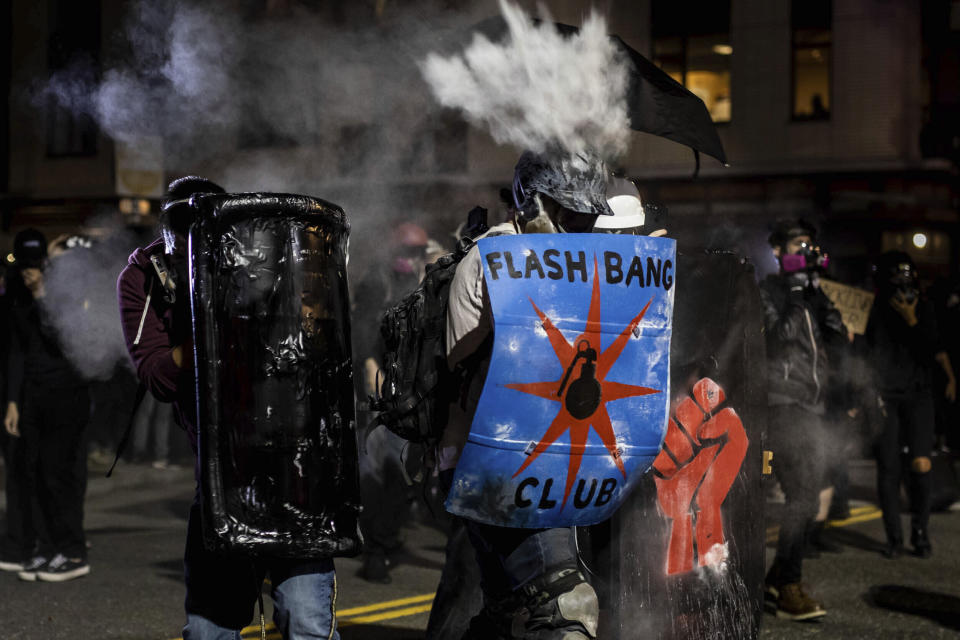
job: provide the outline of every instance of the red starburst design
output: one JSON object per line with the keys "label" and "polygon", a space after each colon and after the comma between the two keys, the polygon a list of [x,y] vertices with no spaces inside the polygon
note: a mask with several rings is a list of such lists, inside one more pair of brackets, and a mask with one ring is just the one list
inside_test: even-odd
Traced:
{"label": "red starburst design", "polygon": [[[505,384],[508,388],[561,403],[561,409],[532,452],[515,473],[514,478],[530,465],[569,428],[571,445],[566,483],[561,511],[565,505],[575,481],[585,449],[590,427],[596,431],[624,478],[626,474],[606,406],[607,402],[629,397],[660,393],[661,390],[606,380],[606,376],[621,354],[631,334],[644,316],[652,302],[652,298],[609,347],[597,355],[595,376],[601,390],[598,407],[589,415],[580,419],[572,416],[561,396],[566,379],[544,382]],[[589,345],[601,346],[600,312],[601,308],[598,265],[595,255],[592,296],[585,330],[571,344],[530,298],[531,304],[540,319],[555,353],[564,371],[569,371],[578,355],[578,346],[585,339]],[[581,363],[579,374],[587,363]]]}

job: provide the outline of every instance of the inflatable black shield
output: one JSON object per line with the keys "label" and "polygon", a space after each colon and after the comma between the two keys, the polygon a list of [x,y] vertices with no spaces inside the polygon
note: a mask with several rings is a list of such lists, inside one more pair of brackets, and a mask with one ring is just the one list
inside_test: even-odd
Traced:
{"label": "inflatable black shield", "polygon": [[198,419],[204,534],[208,548],[272,557],[317,558],[357,554],[361,542],[358,530],[359,499],[346,264],[348,225],[343,211],[335,205],[305,196],[274,194],[228,194],[195,197],[199,217],[190,234],[191,293],[198,390]]}

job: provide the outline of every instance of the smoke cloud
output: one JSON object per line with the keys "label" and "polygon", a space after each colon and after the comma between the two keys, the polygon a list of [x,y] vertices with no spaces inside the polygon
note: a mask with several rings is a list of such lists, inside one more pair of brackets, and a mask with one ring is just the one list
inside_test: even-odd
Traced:
{"label": "smoke cloud", "polygon": [[40,301],[50,322],[57,331],[64,354],[84,378],[91,380],[105,380],[110,378],[118,365],[130,366],[119,320],[116,287],[117,276],[126,264],[127,258],[137,243],[136,234],[123,228],[110,216],[105,215],[94,220],[88,227],[89,236],[95,236],[89,246],[77,246],[51,258],[44,280],[46,294]]}
{"label": "smoke cloud", "polygon": [[495,43],[478,33],[462,54],[449,57],[431,53],[422,64],[423,73],[438,101],[445,106],[460,109],[471,124],[488,129],[496,141],[539,152],[559,149],[575,155],[591,150],[612,159],[626,152],[630,132],[626,101],[628,78],[626,63],[609,37],[605,20],[592,10],[578,34],[564,36],[557,31],[548,16],[538,25],[518,7],[505,0],[499,0],[500,8],[509,34],[502,43]]}
{"label": "smoke cloud", "polygon": [[[231,0],[133,0],[118,38],[114,38],[98,73],[89,60],[79,60],[28,91],[28,96],[38,107],[53,98],[61,106],[94,119],[104,134],[135,146],[143,136],[162,137],[167,172],[174,175],[194,173],[211,178],[230,191],[276,191],[315,195],[344,206],[351,224],[351,275],[362,276],[386,256],[382,230],[399,220],[414,220],[447,242],[451,217],[470,208],[435,190],[427,195],[409,186],[449,175],[444,148],[449,138],[446,127],[459,124],[465,165],[466,126],[434,102],[416,64],[438,43],[490,14],[489,8],[443,9],[439,3],[418,3],[415,9],[387,2],[381,16],[368,5],[306,8],[293,3],[276,3],[277,9],[251,9]],[[129,249],[101,264],[90,253],[65,256],[49,275],[55,280],[49,297],[63,307],[61,328],[69,355],[90,377],[100,377],[113,361],[114,346],[121,348],[114,284]],[[460,199],[473,198],[469,191],[460,189]],[[71,274],[89,274],[79,282]]]}
{"label": "smoke cloud", "polygon": [[[373,174],[408,174],[423,167],[410,156],[429,155],[422,142],[433,131],[440,108],[432,102],[416,63],[446,33],[469,23],[474,15],[426,6],[406,13],[350,21],[350,27],[339,26],[331,11],[295,6],[248,15],[228,0],[140,0],[131,4],[124,31],[126,42],[109,56],[100,80],[80,63],[59,72],[33,92],[39,100],[53,95],[61,105],[92,116],[103,131],[113,139],[135,141],[143,135],[164,137],[168,168],[202,168],[215,179],[227,181],[236,167],[241,177],[261,177],[258,184],[226,185],[229,190],[281,189],[315,192]],[[258,159],[264,149],[286,151],[267,160]]]}

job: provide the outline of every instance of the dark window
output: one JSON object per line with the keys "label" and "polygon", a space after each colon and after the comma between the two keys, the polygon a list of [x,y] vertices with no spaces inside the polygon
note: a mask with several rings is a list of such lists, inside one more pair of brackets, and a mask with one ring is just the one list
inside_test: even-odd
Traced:
{"label": "dark window", "polygon": [[831,105],[832,27],[832,0],[793,0],[791,14],[792,44],[792,73],[793,81],[792,118],[799,120],[829,120]]}
{"label": "dark window", "polygon": [[[99,73],[100,27],[100,2],[77,2],[73,0],[49,0],[47,4],[48,10],[48,68],[51,76],[68,74],[70,82],[80,86],[95,82]],[[52,94],[47,101],[47,155],[52,156],[80,156],[95,155],[97,151],[97,126],[91,116],[69,105],[64,105]]]}
{"label": "dark window", "polygon": [[654,0],[652,11],[653,61],[676,80],[704,101],[714,122],[729,122],[731,118],[730,61],[733,52],[730,43],[730,0],[713,0],[709,3],[669,0]]}

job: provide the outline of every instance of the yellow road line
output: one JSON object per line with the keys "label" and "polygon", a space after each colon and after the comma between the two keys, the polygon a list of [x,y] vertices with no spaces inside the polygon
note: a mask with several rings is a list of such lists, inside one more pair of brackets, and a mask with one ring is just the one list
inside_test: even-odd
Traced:
{"label": "yellow road line", "polygon": [[338,622],[338,627],[342,627],[360,624],[366,624],[424,613],[430,611],[432,607],[432,603],[429,604],[393,610],[381,613],[365,616],[359,616]]}
{"label": "yellow road line", "polygon": [[[851,509],[851,516],[843,520],[828,520],[825,527],[832,528],[838,528],[862,522],[878,519],[882,517],[882,511],[878,508],[872,505],[868,505]],[[769,543],[776,541],[779,531],[779,525],[775,525],[767,528],[766,533],[766,542]]]}
{"label": "yellow road line", "polygon": [[421,595],[383,602],[337,611],[337,617],[342,618],[359,615],[360,614],[412,604],[432,601],[435,596],[434,592]]}
{"label": "yellow road line", "polygon": [[[414,615],[430,611],[435,594],[431,593],[387,601],[337,611],[338,626],[348,626],[354,624],[363,624]],[[260,625],[256,624],[245,627],[241,630],[241,635],[256,638],[260,636]],[[279,632],[272,622],[267,622],[265,628],[268,638],[279,637]],[[397,609],[406,605],[418,604],[428,602],[428,604]],[[372,615],[364,616],[359,615],[374,612],[384,612]]]}
{"label": "yellow road line", "polygon": [[832,520],[827,522],[826,527],[842,527],[857,523],[878,519],[882,517],[882,510],[872,506],[868,511],[855,515],[843,520]]}
{"label": "yellow road line", "polygon": [[[338,627],[366,624],[430,612],[435,594],[430,593],[366,605],[337,611]],[[877,519],[882,517],[882,511],[873,505],[851,508],[851,517],[843,520],[830,520],[826,526],[837,528]],[[280,636],[279,632],[271,621],[264,626],[269,640],[278,640]],[[260,630],[259,625],[252,625],[241,629],[241,635],[259,636]],[[776,526],[767,529],[767,542],[775,541],[780,527]],[[419,606],[403,606],[416,604]],[[370,613],[373,615],[360,615]],[[427,604],[417,604],[427,602]]]}

